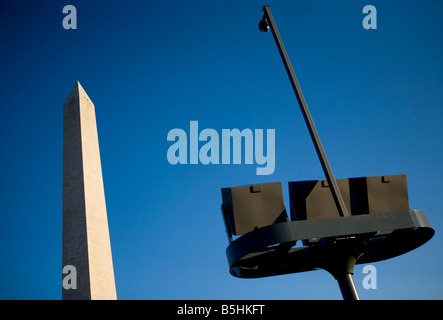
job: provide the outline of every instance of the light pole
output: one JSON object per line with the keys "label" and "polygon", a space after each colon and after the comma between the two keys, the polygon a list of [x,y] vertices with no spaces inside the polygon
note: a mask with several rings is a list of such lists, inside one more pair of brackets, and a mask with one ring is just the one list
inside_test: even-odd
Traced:
{"label": "light pole", "polygon": [[[330,166],[325,152],[311,115],[292,66],[270,10],[269,6],[263,6],[264,15],[259,24],[259,31],[266,32],[270,29],[272,33],[282,59],[293,89],[298,101],[301,110],[323,170],[327,180],[331,188],[332,195],[338,210],[340,216],[350,216],[345,205],[337,183]],[[351,274],[346,273],[337,278],[342,294],[345,299],[359,299],[359,297]]]}
{"label": "light pole", "polygon": [[[435,232],[424,212],[409,209],[406,175],[360,177],[335,180],[324,150],[287,54],[268,6],[263,7],[264,14],[259,24],[260,31],[265,32],[271,30],[284,64],[327,180],[291,181],[289,185],[291,215],[289,220],[283,201],[282,187],[280,182],[222,188],[222,212],[229,243],[226,249],[226,255],[231,275],[240,278],[257,278],[310,271],[321,269],[328,271],[337,281],[344,300],[360,300],[352,276],[355,264],[368,263],[389,259],[413,250],[430,240]],[[294,246],[300,240],[304,246]]]}
{"label": "light pole", "polygon": [[295,94],[297,98],[299,105],[307,126],[326,178],[331,188],[334,200],[341,216],[349,216],[341,194],[333,174],[324,150],[310,113],[306,102],[286,51],[274,20],[271,13],[269,6],[263,6],[264,15],[259,24],[259,31],[266,32],[270,29],[273,35],[288,75]]}

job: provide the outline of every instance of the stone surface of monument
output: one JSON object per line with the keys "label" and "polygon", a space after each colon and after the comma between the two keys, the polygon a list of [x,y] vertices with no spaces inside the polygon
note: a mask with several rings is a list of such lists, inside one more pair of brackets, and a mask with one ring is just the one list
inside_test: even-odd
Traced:
{"label": "stone surface of monument", "polygon": [[78,81],[64,104],[63,115],[63,232],[62,261],[63,267],[68,266],[74,267],[76,271],[76,288],[66,288],[62,285],[62,300],[68,300],[72,299],[101,300],[116,299],[116,292],[110,240],[104,191],[94,104],[88,96]]}

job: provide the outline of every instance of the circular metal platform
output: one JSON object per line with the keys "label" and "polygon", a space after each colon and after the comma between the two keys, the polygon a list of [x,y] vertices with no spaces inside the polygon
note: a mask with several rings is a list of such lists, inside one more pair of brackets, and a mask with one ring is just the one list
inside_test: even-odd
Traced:
{"label": "circular metal platform", "polygon": [[[408,252],[422,245],[432,238],[435,232],[424,212],[417,210],[371,214],[313,220],[294,221],[275,224],[257,229],[243,235],[230,243],[226,250],[230,273],[235,277],[244,278],[255,278],[322,269],[326,270],[337,278],[337,274],[352,273],[354,264],[369,263],[392,258]],[[302,247],[295,246],[300,241],[310,244]]]}

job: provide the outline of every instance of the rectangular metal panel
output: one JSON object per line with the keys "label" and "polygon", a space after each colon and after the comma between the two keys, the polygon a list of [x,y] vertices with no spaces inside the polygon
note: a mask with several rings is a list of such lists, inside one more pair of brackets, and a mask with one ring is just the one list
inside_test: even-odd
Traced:
{"label": "rectangular metal panel", "polygon": [[[332,194],[330,186],[326,180],[313,180],[309,181],[303,181],[289,182],[289,189],[291,209],[291,220],[305,220],[329,218],[335,218],[341,216],[338,210]],[[349,183],[348,179],[336,179],[337,183],[345,205],[349,213],[350,211],[350,198]]]}
{"label": "rectangular metal panel", "polygon": [[261,184],[240,186],[228,188],[222,188],[223,211],[225,218],[225,222],[228,230],[233,235],[241,235],[258,228],[278,222],[282,222],[287,221],[287,214],[284,206],[281,182],[267,183]]}
{"label": "rectangular metal panel", "polygon": [[352,206],[351,210],[353,215],[360,214],[367,214],[391,212],[401,211],[405,211],[409,210],[409,206],[407,184],[407,180],[406,175],[391,175],[389,176],[378,176],[355,178],[350,179],[351,196],[352,200]]}

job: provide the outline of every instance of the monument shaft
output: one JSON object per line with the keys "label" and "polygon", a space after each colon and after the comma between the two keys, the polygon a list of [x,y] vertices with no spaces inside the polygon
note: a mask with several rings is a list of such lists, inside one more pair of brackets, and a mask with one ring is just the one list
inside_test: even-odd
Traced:
{"label": "monument shaft", "polygon": [[99,148],[94,105],[78,81],[64,104],[63,117],[63,255],[63,267],[69,265],[76,268],[76,288],[62,288],[62,299],[116,299],[116,293],[112,257],[108,225]]}

